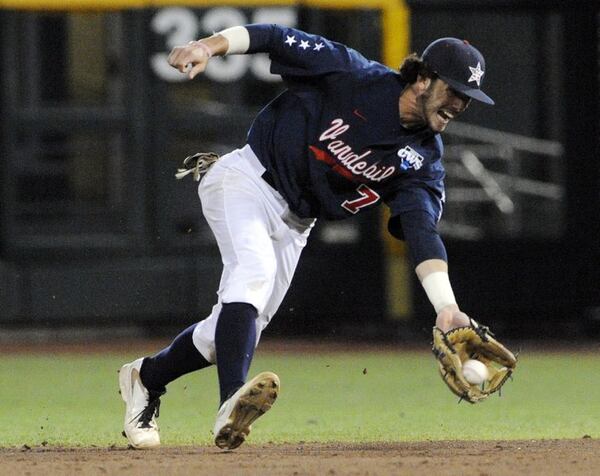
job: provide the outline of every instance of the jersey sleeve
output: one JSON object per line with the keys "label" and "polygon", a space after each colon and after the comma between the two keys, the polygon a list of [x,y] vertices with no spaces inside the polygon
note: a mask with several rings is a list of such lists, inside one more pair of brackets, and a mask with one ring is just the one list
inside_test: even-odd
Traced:
{"label": "jersey sleeve", "polygon": [[439,259],[447,261],[447,254],[442,240],[437,229],[437,224],[434,218],[430,214],[423,210],[413,210],[390,218],[388,225],[388,229],[391,234],[398,239],[406,241],[413,264],[416,266],[424,261],[431,259]]}
{"label": "jersey sleeve", "polygon": [[425,211],[433,217],[436,224],[441,219],[445,198],[445,191],[444,182],[445,172],[441,163],[438,161],[421,168],[418,172],[402,181],[398,186],[395,192],[385,201],[390,208],[392,218],[406,212],[417,210]]}
{"label": "jersey sleeve", "polygon": [[437,229],[437,225],[442,215],[445,196],[443,179],[445,174],[442,164],[438,161],[419,170],[420,174],[414,176],[404,183],[387,203],[392,211],[388,224],[388,231],[398,239],[406,241],[412,261],[415,266],[426,260],[435,258],[447,261],[447,257],[444,245]]}
{"label": "jersey sleeve", "polygon": [[317,76],[329,73],[348,71],[356,69],[366,68],[371,62],[356,51],[340,43],[332,41],[320,36],[307,33],[300,30],[273,24],[253,24],[244,26],[249,31],[250,45],[247,53],[268,53],[271,60],[271,73],[286,76]]}

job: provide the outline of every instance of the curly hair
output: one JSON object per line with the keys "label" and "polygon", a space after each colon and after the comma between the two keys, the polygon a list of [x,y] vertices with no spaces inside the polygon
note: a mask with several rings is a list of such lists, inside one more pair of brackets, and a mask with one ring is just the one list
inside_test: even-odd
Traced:
{"label": "curly hair", "polygon": [[423,77],[435,79],[437,77],[436,73],[432,71],[416,53],[412,53],[404,59],[399,69],[400,76],[411,85],[416,82],[419,75]]}

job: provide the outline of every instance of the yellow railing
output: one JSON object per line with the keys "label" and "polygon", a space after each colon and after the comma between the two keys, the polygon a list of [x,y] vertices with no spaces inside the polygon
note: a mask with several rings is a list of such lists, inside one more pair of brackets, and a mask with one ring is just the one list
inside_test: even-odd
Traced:
{"label": "yellow railing", "polygon": [[383,61],[390,66],[398,66],[401,60],[408,54],[409,46],[409,10],[405,0],[307,0],[303,1],[289,0],[140,0],[0,0],[0,8],[20,10],[85,11],[119,10],[149,8],[158,8],[172,6],[184,6],[200,8],[229,6],[248,7],[271,6],[306,6],[327,9],[378,9],[382,11]]}

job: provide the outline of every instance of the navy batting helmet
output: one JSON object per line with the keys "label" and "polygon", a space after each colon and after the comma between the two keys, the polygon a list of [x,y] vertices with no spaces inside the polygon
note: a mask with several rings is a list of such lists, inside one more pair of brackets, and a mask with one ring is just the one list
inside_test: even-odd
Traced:
{"label": "navy batting helmet", "polygon": [[485,61],[482,54],[465,40],[461,40],[454,38],[441,38],[431,43],[422,54],[422,58],[429,68],[451,87],[457,91],[469,97],[482,102],[493,105],[494,101],[480,89],[485,71]]}

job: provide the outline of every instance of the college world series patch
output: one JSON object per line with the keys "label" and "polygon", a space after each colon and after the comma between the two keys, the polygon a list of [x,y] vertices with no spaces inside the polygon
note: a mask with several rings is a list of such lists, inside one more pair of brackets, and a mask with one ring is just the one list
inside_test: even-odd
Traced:
{"label": "college world series patch", "polygon": [[412,167],[414,170],[418,170],[422,167],[424,158],[408,145],[398,151],[397,154],[401,159],[400,170],[407,170]]}

